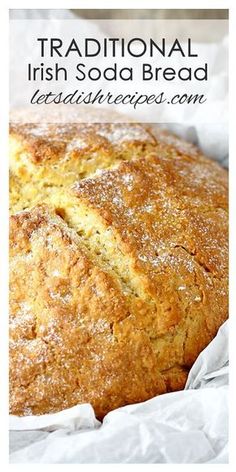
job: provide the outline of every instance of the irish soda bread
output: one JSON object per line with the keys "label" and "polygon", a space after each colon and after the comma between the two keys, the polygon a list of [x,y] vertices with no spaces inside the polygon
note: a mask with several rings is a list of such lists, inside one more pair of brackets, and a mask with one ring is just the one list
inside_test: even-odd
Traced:
{"label": "irish soda bread", "polygon": [[92,404],[98,417],[102,418],[109,411],[120,406],[146,400],[158,394],[183,388],[190,368],[198,355],[212,339],[227,316],[227,173],[215,163],[207,159],[194,147],[160,130],[131,124],[49,125],[12,124],[10,128],[11,172],[10,294],[11,302],[10,327],[10,412],[17,415],[43,414],[61,410],[86,401]]}

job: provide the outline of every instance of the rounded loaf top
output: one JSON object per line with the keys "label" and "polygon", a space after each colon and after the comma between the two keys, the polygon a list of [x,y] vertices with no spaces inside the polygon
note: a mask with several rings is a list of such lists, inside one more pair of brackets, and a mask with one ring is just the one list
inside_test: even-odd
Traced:
{"label": "rounded loaf top", "polygon": [[227,317],[228,258],[227,237],[227,173],[215,163],[207,159],[193,146],[157,128],[133,124],[106,124],[47,126],[43,129],[36,125],[12,125],[10,131],[12,142],[11,154],[12,206],[10,245],[10,293],[11,303],[10,326],[10,407],[13,414],[21,415],[51,413],[86,401],[92,404],[98,417],[102,418],[110,410],[127,404],[144,401],[158,394],[183,388],[190,368],[198,355],[214,337],[219,327]]}

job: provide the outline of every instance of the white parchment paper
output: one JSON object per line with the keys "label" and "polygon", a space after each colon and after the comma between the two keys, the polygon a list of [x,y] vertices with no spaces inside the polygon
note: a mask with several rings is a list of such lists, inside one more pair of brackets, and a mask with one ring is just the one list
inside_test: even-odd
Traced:
{"label": "white parchment paper", "polygon": [[[10,463],[227,463],[228,459],[228,321],[220,329],[216,337],[200,355],[190,371],[185,390],[158,396],[146,402],[121,408],[109,413],[104,419],[102,424],[96,419],[91,405],[79,405],[67,410],[51,415],[35,416],[21,418],[10,416]],[[167,125],[173,131],[200,146],[204,152],[225,165],[227,164],[228,146],[227,126],[203,124],[184,126],[174,124],[175,118],[173,114],[173,124]],[[226,39],[218,50],[217,57],[225,57]],[[218,112],[226,113],[219,97]],[[218,73],[225,73],[221,69],[219,60]],[[217,74],[214,81],[217,88]]]}
{"label": "white parchment paper", "polygon": [[79,405],[70,409],[51,415],[18,418],[10,416],[10,463],[227,463],[228,459],[228,321],[220,329],[216,337],[200,355],[191,369],[185,390],[159,396],[143,403],[127,406],[110,412],[104,419],[102,424],[96,420],[92,407],[88,405]]}

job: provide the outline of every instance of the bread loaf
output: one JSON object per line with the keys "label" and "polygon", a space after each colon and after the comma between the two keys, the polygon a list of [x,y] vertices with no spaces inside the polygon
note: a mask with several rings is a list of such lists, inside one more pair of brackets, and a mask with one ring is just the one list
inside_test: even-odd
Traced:
{"label": "bread loaf", "polygon": [[111,410],[127,404],[144,401],[156,395],[183,388],[190,368],[199,354],[215,336],[219,327],[227,319],[227,255],[227,175],[225,170],[205,157],[193,146],[161,130],[131,123],[127,124],[24,125],[12,124],[10,128],[11,175],[10,294],[11,303],[10,326],[10,406],[12,414],[21,415],[50,413],[84,402],[91,403],[99,419]]}

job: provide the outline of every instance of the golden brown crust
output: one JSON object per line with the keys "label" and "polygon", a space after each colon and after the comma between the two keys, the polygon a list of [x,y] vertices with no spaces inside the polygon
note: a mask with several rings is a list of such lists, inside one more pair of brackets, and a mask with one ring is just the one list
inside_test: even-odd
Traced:
{"label": "golden brown crust", "polygon": [[105,123],[101,124],[97,123],[87,124],[78,123],[74,124],[46,124],[38,125],[27,123],[23,124],[15,123],[10,123],[10,135],[19,139],[29,152],[29,159],[36,164],[45,161],[57,161],[61,159],[61,154],[68,152],[70,158],[74,151],[79,156],[89,152],[92,153],[96,150],[102,149],[112,151],[118,150],[130,144],[134,146],[141,143],[145,145],[156,143],[150,132],[142,125],[135,123],[120,124],[114,123]]}
{"label": "golden brown crust", "polygon": [[[121,164],[117,169],[104,172],[95,179],[87,179],[78,183],[68,197],[60,198],[59,202],[67,221],[86,237],[91,251],[97,243],[97,249],[101,249],[102,257],[116,270],[116,275],[129,283],[136,295],[152,304],[152,314],[144,319],[136,314],[133,323],[145,328],[152,339],[158,354],[161,369],[167,369],[176,364],[191,366],[199,353],[216,333],[219,326],[227,317],[227,174],[217,165],[211,162],[194,163],[189,161],[157,156],[152,156],[138,161]],[[164,341],[163,353],[159,348],[159,337],[167,334],[173,336],[171,350],[168,341]],[[85,227],[86,213],[94,218]],[[96,232],[100,232],[100,240],[96,243],[98,238]],[[109,231],[108,241],[104,235]],[[131,318],[127,321],[131,324]]]}
{"label": "golden brown crust", "polygon": [[[55,178],[51,193],[43,190],[38,199],[47,203],[11,216],[11,271],[10,368],[11,412],[15,414],[41,414],[60,410],[82,402],[89,402],[94,406],[97,416],[101,418],[109,411],[123,405],[146,400],[152,396],[184,387],[189,369],[202,349],[209,343],[227,316],[227,174],[223,169],[200,154],[198,150],[172,138],[167,132],[145,130],[137,125],[93,125],[67,125],[65,132],[49,126],[43,137],[34,137],[36,127],[11,128],[11,132],[29,153],[25,162],[32,163],[31,173],[43,169],[42,180],[52,179],[51,162],[59,166],[59,174],[65,155],[65,148],[72,139],[85,140],[88,146],[87,155],[96,155],[93,171],[87,169],[87,177],[97,168],[101,171],[69,187],[78,177],[81,162],[70,154],[68,162],[71,167],[70,182],[58,183]],[[13,165],[13,176],[19,209],[27,205],[22,192],[26,175]],[[107,153],[109,164],[99,165],[103,152]],[[127,140],[127,130],[131,130],[130,126],[135,130],[131,140]],[[23,159],[21,150],[19,154],[21,163]],[[101,137],[101,129],[106,130]],[[36,148],[40,149],[38,158]]]}
{"label": "golden brown crust", "polygon": [[[154,147],[156,141],[145,128],[138,124],[68,124],[64,125],[48,124],[37,125],[31,124],[14,124],[10,124],[10,143],[13,147],[12,166],[13,171],[18,177],[22,177],[26,181],[30,179],[37,181],[41,174],[48,184],[64,183],[67,178],[67,184],[75,181],[79,177],[85,177],[100,168],[106,168],[126,158],[127,154],[131,153],[133,158],[141,152]],[[16,154],[18,154],[18,164],[16,167]]]}
{"label": "golden brown crust", "polygon": [[10,201],[11,211],[15,212],[32,206],[45,200],[57,187],[67,187],[80,179],[89,177],[98,171],[116,166],[123,161],[128,161],[149,155],[153,152],[165,156],[183,157],[188,160],[206,160],[194,146],[157,127],[148,127],[135,123],[97,123],[85,124],[81,123],[55,124],[39,124],[10,122]]}
{"label": "golden brown crust", "polygon": [[128,332],[119,339],[113,333],[113,326],[117,325],[130,315],[126,300],[114,278],[101,269],[90,258],[76,233],[67,228],[66,224],[57,216],[43,207],[36,207],[32,211],[28,211],[12,216],[11,227],[12,256],[11,279],[11,294],[12,308],[10,328],[11,382],[11,409],[14,414],[38,414],[65,408],[80,402],[92,402],[99,417],[103,416],[107,411],[127,403],[143,400],[166,390],[164,381],[158,372],[156,360],[147,336],[136,328],[132,333],[132,337]]}
{"label": "golden brown crust", "polygon": [[62,187],[70,185],[79,179],[87,177],[93,174],[99,169],[108,168],[118,164],[123,160],[134,159],[147,154],[154,150],[156,143],[155,139],[149,131],[141,125],[133,123],[123,124],[83,124],[79,123],[73,124],[41,124],[43,125],[10,123],[10,152],[11,188],[17,187],[16,191],[11,190],[10,197],[12,211],[15,212],[41,202],[53,191],[54,187]]}

